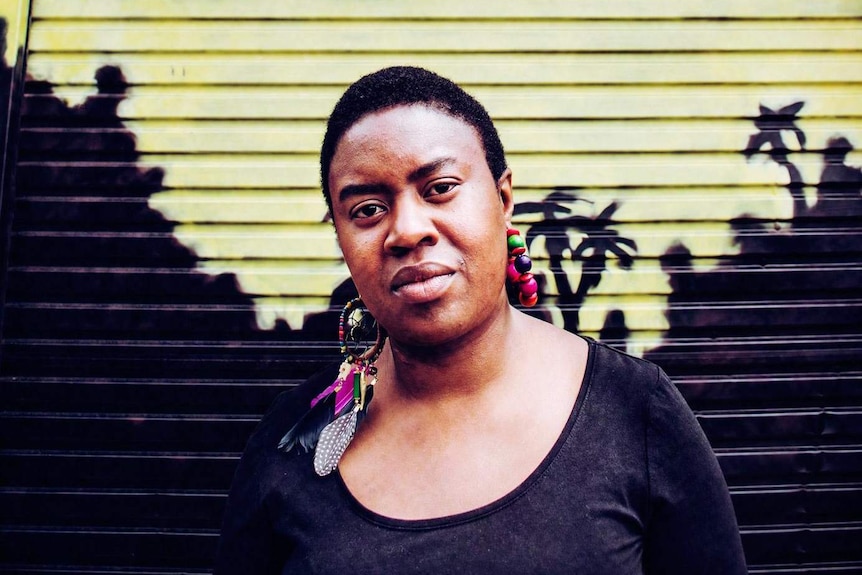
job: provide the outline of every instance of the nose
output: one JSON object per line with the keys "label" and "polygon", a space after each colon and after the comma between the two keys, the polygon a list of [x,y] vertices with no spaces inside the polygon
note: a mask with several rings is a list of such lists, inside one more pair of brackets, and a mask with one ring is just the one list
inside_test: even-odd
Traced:
{"label": "nose", "polygon": [[420,246],[436,244],[439,238],[439,233],[430,212],[431,207],[426,205],[418,198],[404,199],[392,206],[389,219],[390,226],[383,247],[388,254],[402,255]]}

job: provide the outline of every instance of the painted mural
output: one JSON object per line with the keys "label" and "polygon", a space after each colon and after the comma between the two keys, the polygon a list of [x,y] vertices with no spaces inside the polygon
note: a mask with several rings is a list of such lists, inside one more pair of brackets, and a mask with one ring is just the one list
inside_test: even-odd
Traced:
{"label": "painted mural", "polygon": [[[35,198],[15,214],[19,225],[34,226],[15,240],[12,266],[76,266],[106,270],[89,274],[74,271],[65,278],[61,293],[94,302],[164,302],[176,294],[195,301],[168,314],[154,314],[142,323],[153,337],[169,333],[193,334],[203,326],[214,336],[246,337],[259,331],[295,340],[327,340],[335,311],[353,295],[346,277],[319,312],[309,314],[297,330],[282,318],[270,329],[261,329],[253,295],[244,293],[234,273],[209,273],[199,265],[200,258],[173,234],[176,224],[150,205],[150,199],[163,190],[164,169],[139,167],[135,136],[116,113],[127,94],[127,83],[120,66],[105,66],[95,71],[96,92],[75,106],[54,95],[50,81],[29,79],[23,111],[18,180],[19,196]],[[821,298],[819,288],[840,285],[848,300],[862,285],[858,271],[845,270],[860,247],[859,217],[862,212],[862,170],[845,162],[854,145],[844,136],[836,133],[821,150],[805,150],[806,135],[796,124],[805,102],[795,102],[777,110],[760,105],[760,115],[752,117],[752,136],[741,147],[739,164],[760,155],[787,171],[787,196],[793,207],[790,219],[772,221],[742,213],[728,223],[739,253],[729,254],[712,270],[695,272],[684,240],[676,243],[660,259],[672,289],[666,313],[670,339],[705,330],[724,330],[761,324],[780,330],[791,314],[795,325],[859,325],[861,315],[856,303],[847,308],[806,305],[807,293]],[[530,250],[539,261],[540,299],[534,314],[572,331],[580,330],[579,312],[610,268],[630,271],[637,260],[637,239],[620,231],[614,218],[621,201],[598,205],[575,181],[571,187],[559,187],[539,201],[517,202],[514,219],[522,224]],[[105,322],[93,308],[59,319],[49,310],[44,320],[17,327],[15,310],[10,310],[10,333],[38,334],[38,330],[108,329],[117,321],[129,321],[125,328],[132,328],[144,311],[129,312],[127,319]],[[606,310],[598,336],[624,348],[629,330],[624,305]],[[707,302],[714,298],[787,303],[780,309],[759,310],[737,306],[740,317],[733,321],[730,309],[684,306],[685,301]],[[792,157],[803,153],[822,156],[820,181],[806,184]],[[52,297],[42,290],[61,290],[61,285],[11,284],[12,297]],[[787,260],[819,266],[818,280],[808,277],[806,290],[798,288],[800,270],[788,271],[780,264]],[[156,282],[150,273],[144,285],[135,269],[150,270],[180,266],[189,272],[166,274]],[[206,313],[207,302],[231,305],[233,313]],[[38,227],[66,229],[60,234],[39,233]],[[760,266],[762,273],[739,271],[747,266]],[[119,270],[111,267],[118,261],[135,266]],[[806,197],[806,188],[817,190],[812,202]],[[105,239],[99,231],[122,232]],[[796,149],[784,141],[789,136],[795,140]]]}

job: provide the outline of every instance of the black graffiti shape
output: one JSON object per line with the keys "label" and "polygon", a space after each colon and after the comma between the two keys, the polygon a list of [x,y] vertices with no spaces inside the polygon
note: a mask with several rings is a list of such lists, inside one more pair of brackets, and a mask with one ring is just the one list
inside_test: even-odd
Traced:
{"label": "black graffiti shape", "polygon": [[760,115],[754,119],[755,126],[758,130],[750,138],[742,154],[749,159],[765,148],[765,153],[774,161],[788,170],[790,178],[787,186],[793,200],[793,218],[799,218],[804,217],[808,210],[805,199],[804,186],[800,172],[790,160],[788,155],[791,151],[783,140],[782,131],[790,131],[794,133],[800,146],[804,149],[806,142],[805,134],[796,125],[797,115],[804,105],[804,102],[797,102],[775,110],[760,104]]}
{"label": "black graffiti shape", "polygon": [[862,214],[862,203],[859,198],[862,193],[862,168],[846,165],[846,157],[854,148],[847,138],[843,136],[836,136],[828,139],[826,148],[823,152],[824,165],[817,188],[817,202],[814,208],[815,213],[824,217],[838,218],[844,223],[851,225],[859,225],[858,219]]}
{"label": "black graffiti shape", "polygon": [[573,259],[580,258],[583,263],[581,279],[574,295],[582,303],[589,290],[599,285],[603,271],[607,270],[609,255],[616,256],[621,268],[627,270],[631,269],[633,262],[633,254],[637,249],[637,244],[633,239],[621,237],[617,231],[608,228],[613,221],[612,217],[618,207],[617,202],[612,202],[596,217],[580,224],[580,230],[587,235],[571,254]]}
{"label": "black graffiti shape", "polygon": [[631,332],[626,324],[625,313],[619,309],[613,309],[608,312],[599,334],[600,341],[619,347],[625,351],[626,347],[626,342],[629,337]]}
{"label": "black graffiti shape", "polygon": [[[754,122],[757,129],[742,152],[746,159],[763,152],[788,171],[788,189],[793,200],[793,218],[788,222],[768,221],[743,214],[730,222],[739,253],[725,258],[713,270],[696,272],[688,249],[676,244],[660,259],[673,291],[668,299],[667,317],[669,325],[663,345],[645,354],[674,374],[714,372],[719,373],[792,373],[800,371],[859,369],[859,354],[854,342],[862,330],[862,307],[853,303],[862,291],[862,272],[858,263],[862,248],[862,169],[845,164],[852,145],[844,135],[830,138],[822,152],[824,163],[817,188],[817,202],[808,206],[804,193],[806,185],[783,140],[781,130],[793,132],[801,146],[806,146],[806,136],[794,123],[804,103],[797,102],[774,111],[764,106]],[[817,151],[804,149],[796,153],[813,154]]]}
{"label": "black graffiti shape", "polygon": [[[176,224],[148,205],[149,197],[163,189],[163,169],[140,167],[136,139],[118,115],[118,106],[127,96],[128,84],[119,66],[103,66],[95,74],[98,91],[74,107],[54,95],[51,83],[28,78],[22,112],[17,189],[10,255],[9,296],[4,337],[10,339],[55,341],[58,345],[28,352],[22,347],[6,351],[4,370],[87,376],[183,376],[206,377],[231,373],[277,377],[273,370],[289,355],[275,343],[296,337],[283,322],[273,330],[258,330],[252,296],[241,291],[234,273],[211,275],[197,270],[198,256],[173,236]],[[272,350],[262,352],[267,346],[244,345],[250,341],[271,342]],[[120,342],[116,345],[95,346],[93,340]]]}
{"label": "black graffiti shape", "polygon": [[[549,257],[549,266],[559,296],[556,302],[561,312],[566,330],[576,332],[579,326],[579,311],[589,292],[600,283],[602,275],[607,269],[610,256],[616,256],[622,269],[630,269],[637,246],[634,240],[620,236],[618,232],[609,227],[614,223],[612,217],[619,205],[614,201],[594,217],[578,216],[557,217],[557,214],[569,214],[572,210],[563,204],[586,200],[560,187],[540,201],[515,204],[514,215],[537,213],[543,214],[543,219],[532,224],[528,229],[525,236],[528,248],[540,237],[545,237],[545,247]],[[581,263],[581,275],[577,286],[573,291],[563,264],[567,257]],[[585,235],[577,246],[572,246],[569,234],[572,230]],[[547,297],[544,286],[540,285],[540,302]]]}
{"label": "black graffiti shape", "polygon": [[753,119],[754,124],[758,131],[750,137],[743,154],[748,158],[762,149],[765,144],[770,144],[773,152],[785,155],[789,152],[782,139],[781,130],[793,131],[800,146],[804,149],[806,142],[806,137],[804,133],[795,123],[798,118],[798,114],[804,106],[804,102],[799,101],[785,106],[777,110],[773,110],[763,104],[759,106],[760,115]]}

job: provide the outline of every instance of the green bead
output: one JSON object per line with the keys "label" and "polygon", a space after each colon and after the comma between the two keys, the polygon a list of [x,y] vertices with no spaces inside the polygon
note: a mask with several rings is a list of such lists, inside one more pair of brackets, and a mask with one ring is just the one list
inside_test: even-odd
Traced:
{"label": "green bead", "polygon": [[358,402],[361,397],[361,375],[359,371],[354,371],[353,378],[353,392],[354,400]]}
{"label": "green bead", "polygon": [[525,243],[523,238],[519,235],[513,235],[508,236],[507,242],[509,251],[511,251],[517,248],[521,248],[525,247]]}

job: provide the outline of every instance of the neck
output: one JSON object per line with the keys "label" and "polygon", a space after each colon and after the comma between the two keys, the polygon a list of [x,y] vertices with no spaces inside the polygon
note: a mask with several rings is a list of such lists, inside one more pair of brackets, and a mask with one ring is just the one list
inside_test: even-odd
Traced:
{"label": "neck", "polygon": [[431,402],[462,399],[466,396],[475,396],[490,391],[494,384],[501,381],[506,370],[506,358],[512,355],[514,347],[512,324],[515,320],[516,311],[506,304],[505,312],[497,314],[482,328],[450,342],[435,346],[408,345],[396,340],[390,342],[380,364],[382,377],[392,384],[390,388],[394,395],[406,400]]}

